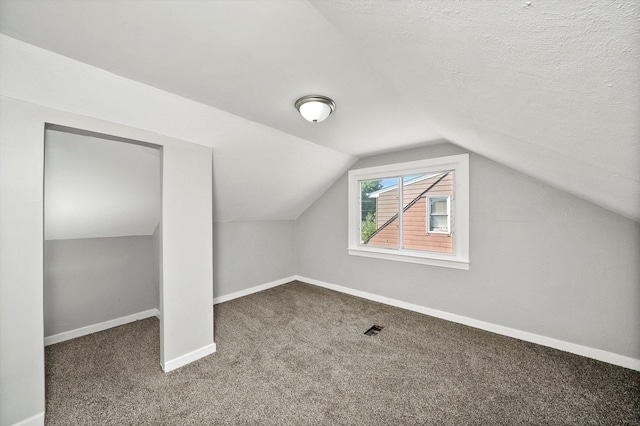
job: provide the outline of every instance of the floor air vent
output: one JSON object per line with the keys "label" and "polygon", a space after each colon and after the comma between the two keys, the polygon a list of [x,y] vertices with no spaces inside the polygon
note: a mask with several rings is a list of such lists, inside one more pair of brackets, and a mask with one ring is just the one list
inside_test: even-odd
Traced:
{"label": "floor air vent", "polygon": [[368,336],[373,336],[378,334],[384,327],[385,326],[374,325],[373,326],[368,329],[368,330],[363,333]]}

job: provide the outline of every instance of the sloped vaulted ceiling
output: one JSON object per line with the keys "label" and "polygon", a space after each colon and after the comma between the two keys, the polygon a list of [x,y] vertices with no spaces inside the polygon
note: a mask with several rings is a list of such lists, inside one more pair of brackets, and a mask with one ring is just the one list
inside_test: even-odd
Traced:
{"label": "sloped vaulted ceiling", "polygon": [[144,235],[152,235],[161,218],[160,150],[121,141],[106,140],[94,135],[72,133],[53,126],[46,131],[44,185],[45,191],[44,228],[46,240]]}
{"label": "sloped vaulted ceiling", "polygon": [[[223,220],[245,220],[234,212],[252,210],[256,219],[293,219],[312,199],[279,210],[262,216],[253,206],[251,196],[284,190],[270,179],[272,172],[279,182],[287,180],[285,163],[297,160],[288,154],[262,148],[262,135],[300,142],[299,150],[309,158],[320,148],[339,164],[325,172],[310,165],[309,170],[315,177],[308,187],[310,194],[338,177],[356,157],[439,141],[444,138],[637,221],[640,217],[640,6],[636,1],[510,1],[490,2],[322,0],[314,1],[37,1],[0,0],[0,33],[235,115],[248,124],[233,128],[240,145],[214,161],[214,170],[234,170],[240,176],[253,176],[250,186],[238,178],[225,181],[225,201],[217,214]],[[299,96],[315,93],[331,96],[337,103],[336,113],[321,125],[310,125],[297,116],[292,104]],[[295,187],[304,192],[304,178]]]}
{"label": "sloped vaulted ceiling", "polygon": [[330,2],[313,1],[314,6],[364,55],[372,66],[416,109],[432,122],[440,135],[455,143],[636,220],[640,220],[640,3],[636,1],[555,1],[451,2],[399,1],[376,2],[339,0]]}

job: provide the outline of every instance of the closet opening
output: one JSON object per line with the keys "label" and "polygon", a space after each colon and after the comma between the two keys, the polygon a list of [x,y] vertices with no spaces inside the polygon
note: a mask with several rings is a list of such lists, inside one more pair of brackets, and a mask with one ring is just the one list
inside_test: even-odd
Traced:
{"label": "closet opening", "polygon": [[[162,146],[56,125],[47,125],[45,129],[44,170],[44,347],[80,338],[90,339],[82,344],[100,344],[95,333],[140,320],[161,321],[160,300],[162,277]],[[161,341],[160,336],[155,336],[153,341]],[[159,343],[154,353],[161,352]],[[153,358],[154,368],[159,360]]]}

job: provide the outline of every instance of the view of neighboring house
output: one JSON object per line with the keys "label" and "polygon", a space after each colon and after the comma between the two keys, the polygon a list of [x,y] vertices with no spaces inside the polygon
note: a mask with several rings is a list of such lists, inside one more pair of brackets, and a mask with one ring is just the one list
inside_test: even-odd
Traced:
{"label": "view of neighboring house", "polygon": [[[407,180],[403,178],[403,186],[402,190],[404,230],[402,241],[402,248],[446,253],[453,253],[452,235],[454,226],[452,213],[453,209],[453,172],[441,172],[411,178]],[[396,184],[368,194],[368,197],[376,200],[375,211],[376,230],[362,241],[364,245],[389,248],[398,248],[399,243],[398,204],[398,185]]]}

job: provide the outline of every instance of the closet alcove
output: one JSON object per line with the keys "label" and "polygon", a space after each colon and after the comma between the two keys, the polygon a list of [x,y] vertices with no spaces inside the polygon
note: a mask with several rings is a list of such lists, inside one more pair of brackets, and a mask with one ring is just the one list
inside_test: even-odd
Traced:
{"label": "closet alcove", "polygon": [[57,126],[48,126],[45,131],[44,201],[44,326],[45,346],[79,337],[147,317],[160,316],[161,243],[161,213],[162,151],[160,147],[140,142]]}

